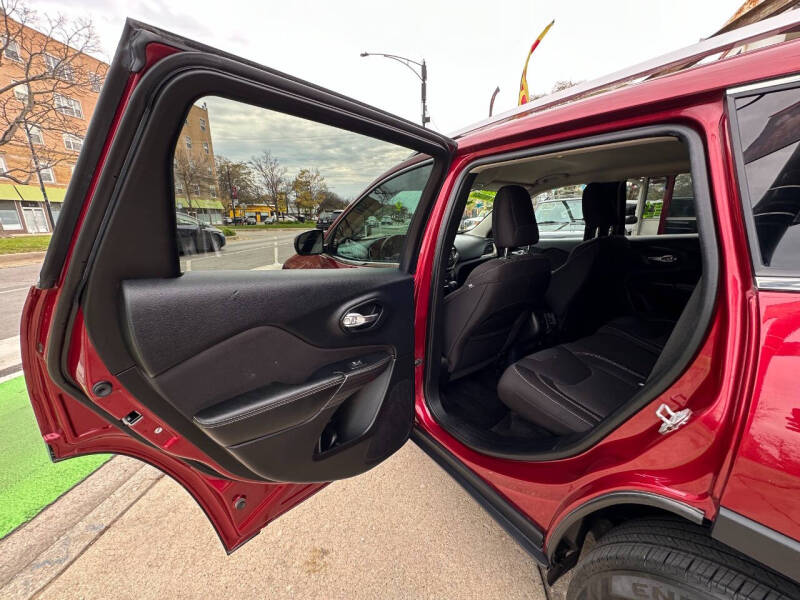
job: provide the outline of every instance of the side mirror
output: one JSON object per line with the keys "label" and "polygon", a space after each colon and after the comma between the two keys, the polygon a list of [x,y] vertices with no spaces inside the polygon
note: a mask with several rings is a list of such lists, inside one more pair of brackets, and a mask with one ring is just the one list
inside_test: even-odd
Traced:
{"label": "side mirror", "polygon": [[625,224],[635,224],[639,221],[636,215],[627,215],[625,218]]}
{"label": "side mirror", "polygon": [[306,256],[311,255],[318,255],[323,253],[323,248],[324,232],[318,229],[313,229],[299,234],[294,241],[294,247],[297,254]]}

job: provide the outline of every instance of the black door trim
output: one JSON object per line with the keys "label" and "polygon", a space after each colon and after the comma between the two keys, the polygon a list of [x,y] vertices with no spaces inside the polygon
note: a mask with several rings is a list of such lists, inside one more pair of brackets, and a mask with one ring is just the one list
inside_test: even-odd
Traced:
{"label": "black door trim", "polygon": [[800,582],[800,541],[791,538],[742,515],[721,506],[711,532],[712,537],[795,581]]}
{"label": "black door trim", "polygon": [[410,438],[470,494],[507,533],[540,564],[545,567],[549,566],[548,560],[542,549],[544,538],[544,532],[513,505],[459,459],[440,444],[427,432],[415,425]]}

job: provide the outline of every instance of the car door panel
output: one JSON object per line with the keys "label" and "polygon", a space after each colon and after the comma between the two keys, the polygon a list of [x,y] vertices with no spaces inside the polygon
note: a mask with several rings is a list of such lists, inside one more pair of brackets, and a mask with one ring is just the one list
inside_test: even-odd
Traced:
{"label": "car door panel", "polygon": [[629,238],[632,261],[632,266],[626,279],[626,295],[633,309],[637,311],[671,315],[677,318],[692,292],[701,274],[702,265],[700,244],[697,234],[643,236]]}
{"label": "car door panel", "polygon": [[[113,119],[96,118],[86,137],[92,161],[80,160],[74,180],[92,184],[70,187],[65,200],[65,219],[60,221],[39,287],[32,290],[24,316],[24,361],[33,404],[43,436],[56,460],[91,452],[117,452],[143,459],[176,478],[203,507],[228,550],[234,549],[269,522],[332,480],[364,472],[397,450],[408,437],[413,421],[413,368],[414,278],[410,273],[422,231],[456,145],[452,140],[337,94],[146,25],[128,21],[105,88],[119,95]],[[410,226],[399,268],[195,273],[181,273],[172,176],[173,150],[188,108],[203,94],[221,96],[322,123],[428,154],[435,164]],[[375,323],[353,330],[342,327],[342,315],[355,309],[380,311]]]}
{"label": "car door panel", "polygon": [[[410,275],[387,269],[357,269],[332,273],[323,271],[194,272],[176,278],[123,281],[122,290],[126,334],[145,379],[187,421],[176,425],[177,431],[196,426],[253,472],[272,481],[315,481],[355,475],[367,468],[366,463],[348,462],[348,455],[362,457],[380,423],[381,400],[398,404],[411,418],[411,395],[402,399],[394,388],[409,390],[402,380],[412,377],[400,367],[409,361],[414,336],[407,324],[411,320],[413,280]],[[340,319],[353,308],[366,304],[380,311],[380,317],[367,329],[346,330]],[[325,288],[324,295],[303,293],[311,287]],[[288,454],[299,454],[303,459],[287,460]],[[408,433],[398,429],[398,440]]]}

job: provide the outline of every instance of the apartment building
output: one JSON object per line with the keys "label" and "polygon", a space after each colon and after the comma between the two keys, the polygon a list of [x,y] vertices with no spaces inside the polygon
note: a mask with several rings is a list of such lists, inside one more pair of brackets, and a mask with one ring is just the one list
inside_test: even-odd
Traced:
{"label": "apartment building", "polygon": [[[0,25],[0,91],[0,136],[23,110],[32,94],[37,108],[31,111],[33,123],[17,127],[10,141],[0,145],[0,235],[51,232],[58,218],[86,131],[97,102],[108,64],[75,50],[34,29],[11,21],[9,26]],[[192,106],[177,144],[176,157],[183,155],[194,171],[189,179],[176,177],[176,209],[209,223],[222,223],[224,207],[219,198],[209,116],[205,106]],[[26,68],[33,74],[46,74],[43,81],[25,80]],[[40,116],[49,106],[56,122]],[[46,209],[45,196],[50,204],[50,211]],[[36,162],[44,190],[37,175]]]}
{"label": "apartment building", "polygon": [[[81,54],[38,31],[12,21],[0,33],[0,42],[4,48],[0,57],[0,89],[6,90],[0,97],[0,130],[6,131],[14,118],[22,114],[31,93],[34,97],[30,104],[37,107],[30,111],[32,123],[17,127],[10,141],[0,145],[0,233],[42,233],[51,231],[61,209],[67,186],[83,143],[83,137],[96,104],[107,67],[105,63],[85,54]],[[60,126],[49,127],[47,119],[41,116],[45,95],[51,104]],[[32,74],[49,74],[49,79],[27,83],[25,73],[28,68]],[[45,190],[43,194],[35,169],[34,153],[38,159]],[[45,193],[52,211],[52,221],[45,208]]]}
{"label": "apartment building", "polygon": [[176,209],[208,224],[222,224],[224,206],[219,196],[219,192],[209,116],[207,106],[203,104],[191,107],[177,141],[174,162],[174,174]]}

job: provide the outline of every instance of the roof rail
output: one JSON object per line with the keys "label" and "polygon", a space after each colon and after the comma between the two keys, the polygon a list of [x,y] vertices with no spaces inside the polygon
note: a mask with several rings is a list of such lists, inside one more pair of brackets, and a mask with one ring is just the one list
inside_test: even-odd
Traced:
{"label": "roof rail", "polygon": [[753,24],[702,40],[698,43],[654,58],[591,81],[580,83],[570,88],[537,99],[479,122],[474,123],[451,134],[451,137],[458,137],[476,129],[526,113],[539,111],[620,85],[635,79],[644,78],[669,68],[700,60],[707,57],[768,36],[783,33],[800,25],[800,9],[793,9]]}

